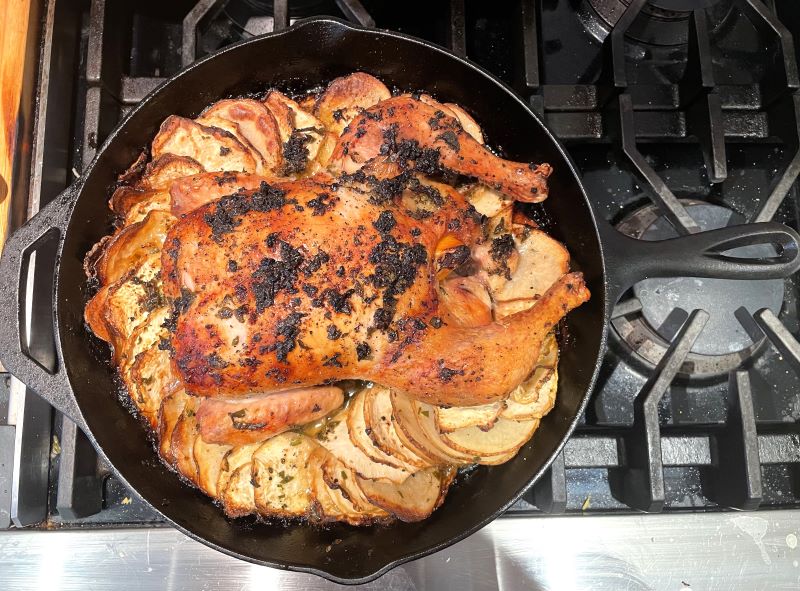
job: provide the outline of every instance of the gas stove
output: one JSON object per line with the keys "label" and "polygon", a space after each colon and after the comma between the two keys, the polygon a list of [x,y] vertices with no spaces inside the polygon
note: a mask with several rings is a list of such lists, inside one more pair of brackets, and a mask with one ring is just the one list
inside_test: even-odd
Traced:
{"label": "gas stove", "polygon": [[[50,0],[41,6],[42,25],[35,123],[32,129],[30,191],[13,209],[31,215],[57,195],[93,159],[96,150],[123,115],[161,82],[195,60],[240,39],[285,28],[302,17],[329,15],[430,39],[485,67],[523,96],[566,146],[582,174],[590,198],[620,232],[648,241],[741,223],[775,220],[797,228],[800,217],[796,181],[800,168],[800,82],[793,34],[800,34],[800,4],[791,0],[516,0],[389,3],[363,0],[216,0],[132,3],[109,0]],[[800,508],[800,356],[797,276],[784,280],[649,279],[638,284],[616,305],[600,379],[581,424],[547,474],[507,513],[511,516],[657,512],[708,512]],[[164,523],[123,486],[98,459],[86,437],[70,422],[6,374],[0,392],[0,527],[56,529],[154,527]],[[31,275],[31,347],[52,351],[52,331],[35,312],[50,307],[47,268],[39,268]],[[740,256],[770,256],[769,246],[741,248]]]}

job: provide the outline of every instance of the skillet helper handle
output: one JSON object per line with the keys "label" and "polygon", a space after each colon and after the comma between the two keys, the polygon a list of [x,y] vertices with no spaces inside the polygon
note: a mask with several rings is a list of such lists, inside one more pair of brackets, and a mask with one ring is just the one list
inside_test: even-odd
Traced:
{"label": "skillet helper handle", "polygon": [[[654,277],[697,277],[746,280],[761,280],[785,278],[797,272],[800,267],[800,235],[793,228],[774,222],[761,222],[727,227],[665,240],[649,241],[634,239],[619,232],[609,224],[602,224],[603,244],[606,256],[611,306],[619,299],[623,292],[641,280]],[[746,258],[721,254],[727,250],[750,245],[773,245],[779,255],[769,258]]]}
{"label": "skillet helper handle", "polygon": [[[37,250],[37,245],[44,238],[57,240],[55,251],[56,261],[60,258],[66,229],[79,189],[78,185],[72,185],[63,192],[26,223],[9,236],[4,246],[0,260],[0,308],[0,355],[6,370],[47,401],[85,430],[85,423],[72,392],[61,355],[60,347],[56,346],[56,358],[55,367],[46,367],[33,358],[29,350],[26,337],[26,286],[31,253],[36,252],[39,257],[43,249]],[[58,335],[54,309],[52,320],[56,342]],[[52,284],[55,291],[55,276]]]}

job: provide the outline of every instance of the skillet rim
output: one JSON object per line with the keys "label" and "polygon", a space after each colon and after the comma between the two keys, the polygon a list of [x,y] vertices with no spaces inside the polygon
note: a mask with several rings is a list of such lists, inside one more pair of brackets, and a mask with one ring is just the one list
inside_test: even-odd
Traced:
{"label": "skillet rim", "polygon": [[[180,80],[184,76],[225,54],[236,51],[242,47],[260,43],[267,39],[278,39],[308,26],[332,25],[358,34],[364,33],[398,39],[440,54],[480,74],[487,84],[494,84],[516,102],[537,124],[547,139],[563,159],[574,182],[586,204],[597,245],[602,285],[602,293],[593,293],[593,297],[602,297],[603,328],[592,372],[576,413],[565,427],[561,440],[545,462],[527,479],[524,485],[484,519],[437,544],[392,560],[370,573],[356,578],[342,578],[322,569],[299,563],[265,561],[236,551],[211,541],[188,528],[177,523],[151,502],[143,498],[101,448],[84,417],[88,437],[97,451],[113,470],[122,483],[171,525],[189,537],[215,550],[237,559],[268,567],[316,575],[341,584],[363,584],[374,580],[400,565],[432,554],[465,539],[498,518],[526,492],[544,473],[562,450],[584,412],[593,391],[607,344],[609,283],[607,279],[606,258],[602,235],[598,226],[597,213],[587,195],[577,168],[562,144],[553,134],[542,119],[512,88],[479,65],[439,45],[416,37],[385,29],[362,27],[336,17],[323,16],[300,19],[291,26],[283,30],[243,40],[225,47],[190,64],[156,87],[125,115],[97,150],[93,159],[73,186],[76,196],[63,233],[62,246],[73,224],[74,205],[81,199],[87,179],[91,177],[103,154],[109,150],[117,137],[140,111],[148,108],[150,103],[166,88]],[[60,302],[62,298],[59,264],[55,272],[54,296],[57,345],[71,390],[73,372],[69,371],[67,357],[63,353],[61,332],[67,329],[67,322],[63,322]],[[80,405],[72,392],[70,393],[82,415]]]}

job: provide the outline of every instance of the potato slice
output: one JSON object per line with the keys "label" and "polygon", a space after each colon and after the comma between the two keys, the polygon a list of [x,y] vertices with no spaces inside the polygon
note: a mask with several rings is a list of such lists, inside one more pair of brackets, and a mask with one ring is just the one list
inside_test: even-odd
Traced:
{"label": "potato slice", "polygon": [[357,474],[351,469],[331,454],[327,452],[326,457],[321,466],[321,473],[328,487],[332,489],[338,489],[354,510],[366,516],[374,518],[384,518],[388,516],[386,512],[371,503],[364,495],[357,483]]}
{"label": "potato slice", "polygon": [[405,463],[400,458],[384,453],[376,444],[372,438],[372,428],[367,426],[365,419],[365,402],[368,388],[364,388],[356,393],[351,399],[348,407],[347,420],[348,428],[351,440],[363,453],[373,461],[406,471],[410,473],[415,470],[416,466]]}
{"label": "potato slice", "polygon": [[357,481],[364,494],[372,503],[394,515],[402,521],[413,522],[425,519],[441,504],[452,479],[452,471],[438,468],[429,468],[409,475],[407,479],[400,483],[368,479],[358,477]]}
{"label": "potato slice", "polygon": [[466,200],[481,214],[491,218],[495,216],[513,204],[513,200],[494,190],[481,184],[477,184],[465,193]]}
{"label": "potato slice", "polygon": [[241,467],[252,462],[252,457],[255,451],[260,447],[261,443],[252,444],[234,447],[225,454],[222,459],[216,487],[219,494],[225,491],[231,478],[236,471]]}
{"label": "potato slice", "polygon": [[[322,521],[342,521],[354,525],[365,525],[375,519],[375,517],[361,512],[347,496],[343,494],[342,490],[339,486],[334,484],[327,478],[323,468],[318,468],[313,471],[312,485],[313,495],[316,501],[316,517]],[[322,460],[319,465],[324,466],[332,456],[327,450],[319,449],[315,454],[322,453]],[[375,511],[379,511],[386,516],[385,512],[370,504]]]}
{"label": "potato slice", "polygon": [[124,224],[128,226],[144,220],[151,211],[161,211],[169,213],[171,208],[171,201],[169,192],[166,190],[160,190],[151,194],[145,199],[143,199],[130,207],[124,218]]}
{"label": "potato slice", "polygon": [[153,284],[160,270],[160,257],[154,254],[148,259],[144,260],[139,268],[99,291],[86,310],[87,321],[99,336],[107,336],[110,343],[114,346],[115,352],[124,350],[125,344],[133,334],[137,327],[143,324],[152,310],[151,305],[159,306],[163,304],[158,286]]}
{"label": "potato slice", "polygon": [[328,130],[339,136],[347,125],[363,110],[391,97],[391,92],[379,79],[360,71],[346,76],[334,79],[318,99],[313,112],[322,122]]}
{"label": "potato slice", "polygon": [[461,428],[471,427],[474,426],[482,429],[487,430],[496,422],[497,418],[504,409],[504,403],[501,401],[484,405],[469,407],[453,407],[447,408],[439,407],[435,407],[435,423],[439,432],[451,432]]}
{"label": "potato slice", "polygon": [[255,497],[255,493],[253,483],[253,462],[248,462],[238,468],[231,474],[226,486],[221,492],[219,499],[227,516],[235,518],[245,516],[251,514],[256,510]]}
{"label": "potato slice", "polygon": [[424,456],[418,454],[410,447],[404,444],[396,431],[395,422],[392,416],[393,411],[389,389],[381,386],[376,385],[367,391],[364,403],[364,410],[365,422],[370,429],[370,438],[377,447],[386,454],[397,458],[406,464],[417,469],[429,467],[433,464]]}
{"label": "potato slice", "polygon": [[473,117],[466,112],[462,107],[454,103],[444,103],[444,106],[459,120],[464,130],[477,141],[483,145],[484,140],[481,128]]}
{"label": "potato slice", "polygon": [[391,395],[393,414],[396,419],[397,431],[417,449],[421,450],[434,462],[440,465],[449,463],[466,464],[470,463],[472,459],[471,455],[461,453],[445,446],[440,439],[434,423],[434,407],[423,403],[419,403],[406,396],[393,391]]}
{"label": "potato slice", "polygon": [[318,435],[319,443],[346,465],[363,477],[370,478],[386,479],[395,482],[403,482],[410,472],[373,461],[358,447],[352,442],[347,423],[347,408],[336,415],[326,426],[325,430]]}
{"label": "potato slice", "polygon": [[556,398],[558,379],[557,369],[539,367],[534,373],[532,377],[516,389],[507,401],[507,406],[501,415],[504,419],[523,420],[541,418],[552,410]]}
{"label": "potato slice", "polygon": [[170,153],[166,153],[162,155],[154,158],[146,167],[142,176],[137,185],[143,187],[151,189],[166,187],[172,180],[186,176],[202,173],[205,169],[195,160],[187,156],[179,156]]}
{"label": "potato slice", "polygon": [[179,378],[173,373],[168,352],[154,347],[139,354],[127,375],[129,379],[126,383],[130,395],[139,410],[152,424],[156,422],[159,407],[163,398],[181,387]]}
{"label": "potato slice", "polygon": [[178,472],[191,482],[196,483],[197,479],[197,467],[194,457],[194,444],[198,436],[197,426],[195,416],[200,401],[195,396],[189,396],[184,405],[183,411],[174,428],[170,440],[170,453],[174,460],[174,465]]}
{"label": "potato slice", "polygon": [[325,126],[319,119],[303,108],[295,101],[277,91],[271,91],[263,101],[266,107],[276,119],[281,140],[283,146],[289,141],[294,134],[298,134],[304,139],[304,146],[308,152],[309,161],[315,160],[326,133]]}
{"label": "potato slice", "polygon": [[140,222],[126,227],[115,234],[109,242],[104,252],[95,264],[98,279],[103,286],[117,281],[132,270],[137,268],[146,260],[152,259],[156,255],[160,258],[161,251],[166,234],[176,219],[170,213],[162,211],[152,211]]}
{"label": "potato slice", "polygon": [[169,154],[191,158],[198,163],[206,171],[233,171],[256,172],[256,162],[251,152],[230,132],[211,126],[206,126],[186,118],[173,115],[167,118],[161,125],[158,133],[153,140],[151,146],[151,153],[154,159]]}
{"label": "potato slice", "polygon": [[165,462],[170,465],[174,465],[175,459],[172,454],[171,443],[172,433],[180,418],[186,403],[189,397],[184,390],[178,390],[163,399],[160,407],[158,423],[159,447],[160,455]]}
{"label": "potato slice", "polygon": [[[309,475],[311,488],[310,493],[309,517],[313,521],[323,522],[338,521],[345,518],[345,512],[337,503],[334,499],[333,492],[324,480],[321,470],[319,468],[323,461],[324,455],[319,457],[315,457],[310,461],[309,466],[311,470]],[[353,516],[358,517],[358,513],[353,510]],[[319,449],[314,454],[314,456],[319,456]],[[327,454],[327,450],[322,450]]]}
{"label": "potato slice", "polygon": [[273,437],[262,444],[253,455],[252,483],[255,488],[255,506],[262,515],[282,517],[300,517],[308,514],[312,501],[312,479],[321,473],[317,464],[311,464],[310,460],[313,453],[319,449],[319,445],[311,438],[296,432],[288,432]]}
{"label": "potato slice", "polygon": [[272,168],[267,163],[262,155],[245,136],[238,123],[229,120],[216,115],[207,115],[196,119],[197,122],[207,127],[224,131],[236,138],[252,159],[254,163],[254,170],[256,174],[265,174],[272,172]]}
{"label": "potato slice", "polygon": [[517,421],[500,418],[490,430],[484,431],[476,427],[469,427],[457,430],[450,433],[441,433],[441,439],[446,445],[462,453],[473,455],[476,463],[483,463],[482,458],[507,455],[517,450],[528,441],[540,424],[538,419],[523,421]]}
{"label": "potato slice", "polygon": [[231,446],[206,443],[201,437],[196,437],[193,450],[195,461],[197,465],[197,484],[200,489],[211,497],[216,497],[218,493],[217,485],[222,467],[223,459],[232,448]]}
{"label": "potato slice", "polygon": [[217,102],[208,107],[197,121],[203,124],[221,126],[216,123],[228,121],[228,127],[221,127],[230,131],[245,145],[251,148],[263,167],[259,172],[278,172],[283,162],[283,143],[274,114],[263,104],[253,99],[226,99]]}
{"label": "potato slice", "polygon": [[529,230],[527,238],[515,240],[519,255],[519,261],[509,281],[505,282],[495,295],[495,300],[501,302],[509,300],[515,300],[541,297],[557,280],[569,271],[569,253],[563,245],[540,230]]}
{"label": "potato slice", "polygon": [[533,372],[523,383],[511,392],[508,400],[524,405],[536,404],[550,406],[541,412],[545,414],[549,411],[554,402],[557,389],[557,370],[559,350],[555,335],[551,331],[543,341],[539,357]]}
{"label": "potato slice", "polygon": [[[152,349],[156,349],[162,337],[166,337],[168,333],[162,325],[169,315],[170,311],[168,306],[164,305],[154,309],[145,315],[145,319],[133,331],[122,347],[115,352],[121,374],[129,371],[137,356]],[[92,322],[96,322],[93,318]]]}

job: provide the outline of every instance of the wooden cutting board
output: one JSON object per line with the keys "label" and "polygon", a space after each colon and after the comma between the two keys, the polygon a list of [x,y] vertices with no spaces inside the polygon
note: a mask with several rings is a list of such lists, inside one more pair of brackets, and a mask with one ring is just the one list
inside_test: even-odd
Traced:
{"label": "wooden cutting board", "polygon": [[[21,148],[22,125],[20,105],[23,85],[26,50],[30,25],[31,0],[0,0],[0,118],[2,118],[2,135],[0,135],[0,245],[4,244],[8,232],[9,224],[10,187],[13,186],[13,175],[15,156]],[[37,28],[33,27],[33,35]]]}

